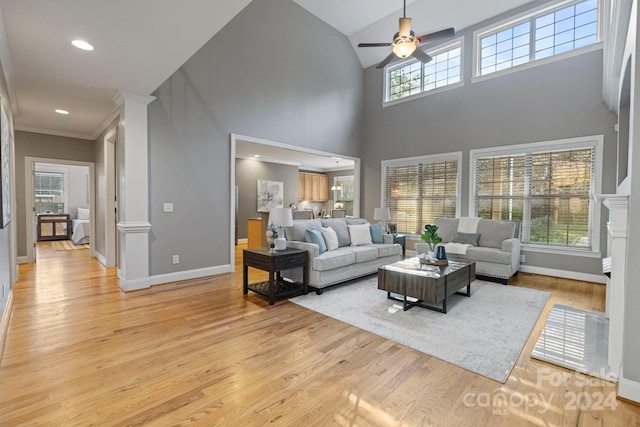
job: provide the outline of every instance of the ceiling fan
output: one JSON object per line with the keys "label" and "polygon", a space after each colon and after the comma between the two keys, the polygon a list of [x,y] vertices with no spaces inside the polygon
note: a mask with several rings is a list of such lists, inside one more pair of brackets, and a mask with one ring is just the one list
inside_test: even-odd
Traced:
{"label": "ceiling fan", "polygon": [[376,69],[381,69],[394,60],[398,58],[402,59],[407,57],[412,56],[424,63],[431,61],[432,57],[416,47],[427,43],[454,36],[455,32],[453,28],[449,28],[436,32],[417,37],[411,29],[411,18],[406,18],[406,0],[404,0],[403,17],[399,18],[399,31],[394,35],[393,42],[383,43],[359,43],[357,47],[372,47],[393,46],[393,51],[381,62],[377,65]]}

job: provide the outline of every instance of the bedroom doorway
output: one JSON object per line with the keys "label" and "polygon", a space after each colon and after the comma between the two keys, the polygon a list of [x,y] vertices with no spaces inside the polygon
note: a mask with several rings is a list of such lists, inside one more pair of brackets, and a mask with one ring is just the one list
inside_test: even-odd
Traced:
{"label": "bedroom doorway", "polygon": [[[26,262],[36,262],[37,253],[35,243],[39,240],[51,239],[50,234],[54,235],[54,240],[66,240],[72,244],[89,244],[89,256],[95,256],[94,241],[90,236],[95,236],[95,231],[94,164],[90,162],[83,162],[67,160],[25,157],[25,202],[26,206],[25,221],[26,226],[25,241],[27,258]],[[51,217],[60,220],[52,225],[47,222]]]}

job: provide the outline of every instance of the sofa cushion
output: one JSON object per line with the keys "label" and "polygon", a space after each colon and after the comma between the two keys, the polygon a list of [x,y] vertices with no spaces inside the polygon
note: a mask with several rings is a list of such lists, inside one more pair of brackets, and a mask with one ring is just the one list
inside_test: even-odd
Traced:
{"label": "sofa cushion", "polygon": [[334,218],[336,219],[322,219],[321,221],[323,227],[330,227],[336,232],[338,239],[339,247],[350,246],[351,242],[346,220],[342,219]]}
{"label": "sofa cushion", "polygon": [[285,236],[287,240],[298,241],[305,241],[305,231],[309,229],[310,230],[316,230],[321,231],[322,225],[321,220],[294,220],[292,226],[285,227]]}
{"label": "sofa cushion", "polygon": [[476,261],[483,261],[492,263],[503,264],[509,265],[511,261],[511,253],[499,250],[494,248],[482,247],[468,247],[465,258],[472,259]]}
{"label": "sofa cushion", "polygon": [[516,233],[516,222],[507,220],[493,220],[483,219],[479,221],[477,231],[480,235],[479,244],[482,247],[501,248],[502,242],[504,240],[515,237]]}
{"label": "sofa cushion", "polygon": [[317,271],[325,271],[348,266],[355,263],[355,255],[351,248],[345,248],[325,252],[323,254],[313,258],[312,264],[312,268]]}
{"label": "sofa cushion", "polygon": [[338,242],[338,238],[335,231],[330,227],[322,227],[321,232],[322,236],[324,239],[326,245],[327,251],[332,251],[338,249],[339,245]]}
{"label": "sofa cushion", "polygon": [[378,253],[378,257],[383,257],[392,256],[396,255],[401,254],[402,250],[399,244],[373,244],[373,246],[377,248]]}
{"label": "sofa cushion", "polygon": [[384,243],[383,234],[383,225],[380,221],[379,223],[371,224],[369,225],[371,238],[371,242],[374,243]]}
{"label": "sofa cushion", "polygon": [[440,217],[435,219],[434,223],[438,226],[437,234],[441,237],[443,242],[451,242],[453,237],[453,233],[457,232],[459,220],[458,218],[448,218]]}
{"label": "sofa cushion", "polygon": [[475,233],[470,233],[454,232],[451,241],[452,242],[456,243],[469,244],[473,246],[478,246],[479,239],[481,234]]}
{"label": "sofa cushion", "polygon": [[355,225],[368,223],[368,220],[365,218],[345,218],[344,221],[345,221],[347,225]]}
{"label": "sofa cushion", "polygon": [[356,263],[364,262],[374,260],[378,258],[378,249],[371,245],[365,245],[361,246],[357,246],[349,248],[354,254]]}
{"label": "sofa cushion", "polygon": [[327,251],[326,243],[320,231],[316,230],[305,230],[305,241],[309,243],[314,243],[319,245],[319,253],[321,254]]}
{"label": "sofa cushion", "polygon": [[358,225],[348,225],[349,235],[350,233],[351,246],[372,245],[371,235],[370,231],[369,224],[360,224]]}

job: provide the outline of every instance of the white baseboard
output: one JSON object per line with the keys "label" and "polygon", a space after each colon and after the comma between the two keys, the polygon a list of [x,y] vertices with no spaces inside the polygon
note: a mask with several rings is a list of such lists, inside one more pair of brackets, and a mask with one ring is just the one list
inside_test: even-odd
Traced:
{"label": "white baseboard", "polygon": [[13,307],[13,293],[11,290],[7,298],[7,301],[0,319],[0,363],[3,355],[4,348],[9,322]]}
{"label": "white baseboard", "polygon": [[553,269],[541,267],[521,265],[519,271],[523,272],[550,276],[570,279],[605,284],[606,282],[606,276],[602,275],[569,271]]}
{"label": "white baseboard", "polygon": [[28,256],[18,256],[16,259],[17,263],[20,264],[25,264],[29,262]]}
{"label": "white baseboard", "polygon": [[95,251],[95,256],[98,261],[105,267],[107,267],[106,258],[106,257],[97,251]]}
{"label": "white baseboard", "polygon": [[150,282],[148,277],[139,279],[131,280],[127,280],[119,276],[119,285],[122,290],[126,292],[138,290],[145,289],[150,287]]}
{"label": "white baseboard", "polygon": [[205,268],[183,271],[171,273],[156,275],[150,277],[150,284],[151,286],[173,282],[193,279],[232,272],[231,265],[227,264],[228,265],[214,266]]}
{"label": "white baseboard", "polygon": [[618,383],[618,396],[623,398],[629,400],[640,403],[640,382],[635,381],[624,378],[624,374],[621,369],[620,376]]}

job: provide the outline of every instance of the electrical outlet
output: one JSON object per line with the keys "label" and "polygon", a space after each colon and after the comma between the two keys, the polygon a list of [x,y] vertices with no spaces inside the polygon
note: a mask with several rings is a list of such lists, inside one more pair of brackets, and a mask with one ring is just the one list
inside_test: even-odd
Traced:
{"label": "electrical outlet", "polygon": [[178,264],[179,262],[179,255],[173,255],[172,260],[173,264]]}
{"label": "electrical outlet", "polygon": [[520,261],[521,263],[525,263],[525,255],[521,255],[520,257]]}

